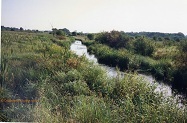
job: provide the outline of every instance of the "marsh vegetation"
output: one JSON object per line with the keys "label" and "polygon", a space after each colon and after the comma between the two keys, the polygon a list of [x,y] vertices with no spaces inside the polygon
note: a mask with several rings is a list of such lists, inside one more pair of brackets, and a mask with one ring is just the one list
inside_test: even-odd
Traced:
{"label": "marsh vegetation", "polygon": [[[173,122],[182,123],[187,121],[187,113],[186,104],[184,101],[184,108],[178,107],[178,104],[173,97],[165,97],[160,93],[156,93],[152,90],[156,88],[145,82],[141,77],[137,76],[136,72],[132,72],[131,70],[139,70],[150,71],[153,75],[159,79],[172,80],[173,70],[179,71],[180,76],[185,73],[185,59],[175,63],[172,60],[177,57],[182,59],[186,55],[184,45],[177,45],[183,42],[173,42],[169,44],[166,42],[156,42],[153,46],[148,39],[133,39],[133,41],[125,43],[126,47],[116,46],[98,43],[99,39],[86,42],[89,46],[89,51],[95,54],[98,58],[99,62],[107,64],[114,67],[118,66],[122,70],[129,70],[129,74],[123,78],[117,76],[113,78],[107,76],[107,72],[99,66],[90,61],[84,56],[78,56],[70,50],[71,43],[75,41],[75,37],[63,35],[63,39],[57,36],[55,38],[52,34],[42,33],[14,32],[13,31],[2,31],[1,38],[2,43],[1,46],[2,51],[1,62],[1,83],[0,98],[4,100],[9,99],[34,99],[38,101],[34,103],[13,103],[1,102],[0,105],[1,110],[0,115],[0,121],[24,121],[47,122],[65,122],[70,123],[74,122],[93,123],[98,122],[102,123],[115,122],[150,122],[154,123],[167,122]],[[142,53],[137,52],[135,46],[138,45],[137,40],[143,40],[146,46],[148,45],[148,50]],[[171,49],[171,55],[165,54],[164,53]],[[184,81],[179,81],[180,85]],[[158,54],[161,50],[163,52]],[[180,71],[184,69],[184,72]]]}

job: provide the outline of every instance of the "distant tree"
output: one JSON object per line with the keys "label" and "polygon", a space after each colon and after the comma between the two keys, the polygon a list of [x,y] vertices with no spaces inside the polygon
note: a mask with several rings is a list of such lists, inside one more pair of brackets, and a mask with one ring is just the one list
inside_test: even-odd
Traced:
{"label": "distant tree", "polygon": [[65,33],[63,31],[59,30],[57,30],[56,33],[56,35],[62,36],[63,35],[64,37]]}
{"label": "distant tree", "polygon": [[104,32],[97,34],[97,35],[95,39],[96,41],[103,44],[107,44],[108,42],[107,38],[108,32]]}
{"label": "distant tree", "polygon": [[158,39],[159,41],[163,41],[163,40],[160,36]]}
{"label": "distant tree", "polygon": [[21,26],[20,29],[20,31],[23,31],[24,30]]}
{"label": "distant tree", "polygon": [[87,36],[89,40],[93,40],[94,39],[94,35],[92,34],[88,34]]}
{"label": "distant tree", "polygon": [[155,40],[156,42],[157,38],[156,35],[155,37],[154,35],[153,40]]}
{"label": "distant tree", "polygon": [[77,32],[75,30],[73,33],[72,31],[72,36],[77,36]]}
{"label": "distant tree", "polygon": [[118,48],[122,47],[126,47],[126,45],[131,39],[130,37],[123,33],[118,31],[112,30],[114,31],[101,33],[98,35],[97,36],[95,40],[101,43],[106,44],[112,47]]}
{"label": "distant tree", "polygon": [[183,33],[179,32],[178,31],[178,36],[185,37],[185,35]]}
{"label": "distant tree", "polygon": [[67,35],[70,35],[72,33],[66,28],[62,28],[64,29],[58,29],[62,31]]}
{"label": "distant tree", "polygon": [[7,30],[6,29],[6,27],[2,26],[1,27],[1,31]]}
{"label": "distant tree", "polygon": [[165,37],[164,39],[169,41],[171,39],[169,37]]}
{"label": "distant tree", "polygon": [[52,28],[52,32],[53,36],[55,36],[57,29],[56,28]]}
{"label": "distant tree", "polygon": [[177,37],[174,37],[174,40],[178,42],[181,40]]}
{"label": "distant tree", "polygon": [[83,32],[77,32],[77,35],[84,35]]}
{"label": "distant tree", "polygon": [[11,31],[15,31],[15,29],[13,28],[11,28]]}

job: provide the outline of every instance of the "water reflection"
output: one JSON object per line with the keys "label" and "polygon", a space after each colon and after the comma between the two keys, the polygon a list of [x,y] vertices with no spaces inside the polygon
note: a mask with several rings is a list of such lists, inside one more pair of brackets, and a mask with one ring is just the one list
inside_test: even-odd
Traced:
{"label": "water reflection", "polygon": [[97,63],[97,58],[94,57],[96,56],[88,54],[87,49],[88,48],[84,45],[83,45],[81,41],[75,41],[75,43],[74,43],[70,46],[70,50],[77,54],[79,56],[85,55],[86,57],[87,58],[95,63]]}
{"label": "water reflection", "polygon": [[100,65],[102,68],[106,70],[108,76],[111,77],[116,77],[118,73],[117,72],[115,68],[106,66],[98,63],[98,61],[96,57],[94,56],[96,55],[90,55],[87,51],[87,47],[84,45],[83,45],[81,41],[76,41],[73,43],[72,44],[70,47],[71,52],[72,51],[79,56],[85,55],[86,57],[87,58],[91,61],[95,63],[96,64]]}

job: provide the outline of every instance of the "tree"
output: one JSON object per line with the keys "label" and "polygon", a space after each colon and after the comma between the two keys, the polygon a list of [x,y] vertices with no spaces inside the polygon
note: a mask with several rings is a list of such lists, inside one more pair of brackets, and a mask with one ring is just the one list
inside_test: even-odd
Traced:
{"label": "tree", "polygon": [[57,30],[56,33],[56,35],[60,36],[64,36],[65,34],[63,31],[59,30]]}
{"label": "tree", "polygon": [[73,36],[77,36],[77,32],[75,31],[73,32],[72,33]]}
{"label": "tree", "polygon": [[15,29],[13,28],[11,28],[11,31],[15,31]]}
{"label": "tree", "polygon": [[180,32],[179,31],[177,35],[181,37],[185,37],[186,36],[182,33]]}
{"label": "tree", "polygon": [[159,42],[160,41],[163,41],[161,37],[158,37]]}
{"label": "tree", "polygon": [[56,28],[52,28],[52,32],[53,36],[55,36],[57,29]]}
{"label": "tree", "polygon": [[153,40],[155,40],[156,42],[157,38],[156,35],[155,37],[154,35]]}
{"label": "tree", "polygon": [[89,40],[93,40],[94,39],[94,35],[92,34],[88,34],[87,36]]}
{"label": "tree", "polygon": [[20,31],[23,31],[24,30],[21,26],[20,29]]}
{"label": "tree", "polygon": [[110,32],[105,32],[98,34],[95,40],[101,43],[109,45],[109,46],[117,48],[126,47],[126,44],[131,40],[129,36],[128,36],[122,32],[116,31],[114,30]]}
{"label": "tree", "polygon": [[70,31],[66,28],[62,28],[64,29],[58,29],[62,31],[67,35],[70,35]]}

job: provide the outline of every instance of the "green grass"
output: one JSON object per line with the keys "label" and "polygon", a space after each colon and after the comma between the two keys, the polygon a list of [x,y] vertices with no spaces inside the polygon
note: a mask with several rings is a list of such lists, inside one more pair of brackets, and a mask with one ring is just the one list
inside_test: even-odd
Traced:
{"label": "green grass", "polygon": [[[181,91],[184,95],[185,94],[187,93],[186,89],[187,85],[185,84],[186,82],[185,72],[184,73],[180,73],[180,75],[176,74],[176,73],[181,71],[186,71],[185,61],[186,57],[185,53],[181,53],[178,48],[177,50],[178,45],[172,46],[167,46],[163,47],[160,49],[156,49],[154,54],[150,57],[151,56],[143,56],[139,54],[137,54],[132,51],[128,49],[122,48],[124,49],[117,49],[109,47],[109,46],[92,41],[84,41],[84,44],[87,45],[89,53],[94,54],[98,59],[99,63],[105,64],[109,66],[115,67],[117,66],[122,71],[126,70],[133,71],[143,72],[144,73],[153,75],[157,80],[161,81],[170,85],[172,85],[172,87],[177,89],[177,91]],[[177,79],[181,77],[182,75],[182,79]],[[182,68],[179,66],[183,65],[183,67]]]}
{"label": "green grass", "polygon": [[[182,123],[187,121],[187,112],[186,108],[179,108],[172,97],[165,98],[160,94],[154,92],[154,88],[148,84],[144,80],[133,73],[129,73],[123,80],[118,76],[115,78],[110,78],[102,68],[89,62],[84,56],[80,57],[72,53],[69,49],[70,45],[74,38],[68,37],[64,40],[57,39],[51,35],[45,34],[18,32],[6,32],[2,31],[2,44],[1,75],[2,85],[0,92],[0,99],[37,99],[38,103],[29,104],[17,103],[0,103],[1,107],[0,121],[23,121],[46,122],[50,122],[60,123],[58,122],[72,123],[76,122],[91,123],[99,122],[100,123],[105,123],[128,122],[126,123],[147,122],[157,123],[164,122],[178,122]],[[131,54],[125,50],[122,50],[119,56],[123,56],[125,54],[132,59]],[[144,64],[151,62],[154,64],[158,63],[151,59],[148,59]],[[111,53],[112,53],[108,47],[103,48]]]}

